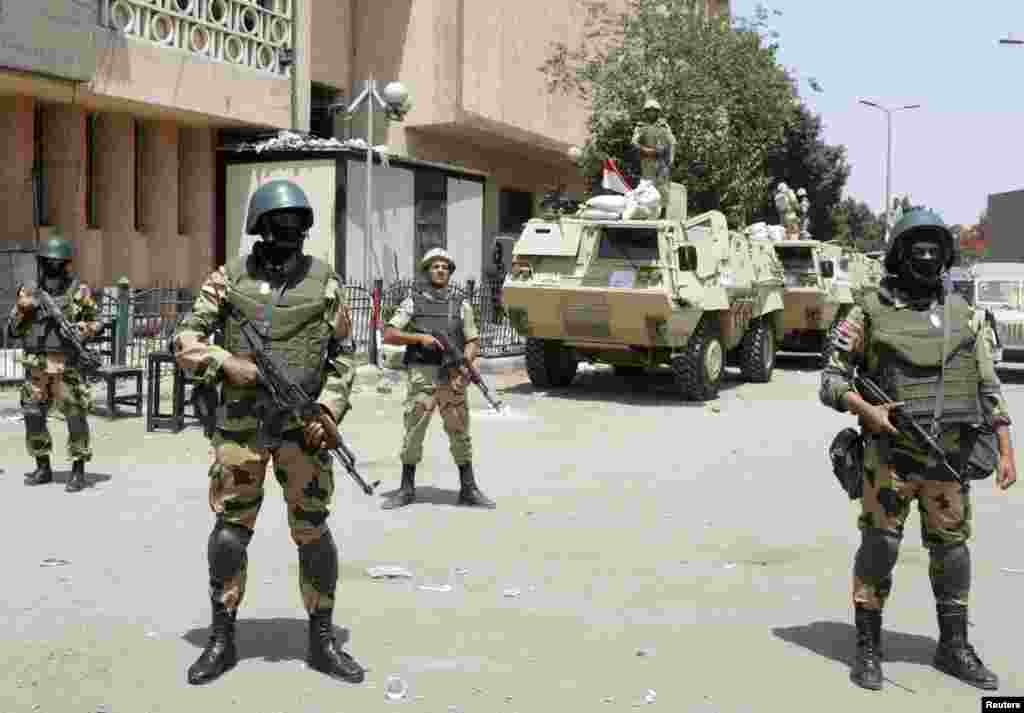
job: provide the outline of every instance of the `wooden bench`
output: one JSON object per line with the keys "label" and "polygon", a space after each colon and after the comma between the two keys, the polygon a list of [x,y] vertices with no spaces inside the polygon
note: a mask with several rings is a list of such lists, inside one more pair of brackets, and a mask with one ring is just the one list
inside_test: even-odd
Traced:
{"label": "wooden bench", "polygon": [[[106,387],[106,398],[107,418],[112,419],[122,416],[117,406],[135,406],[135,415],[141,417],[143,405],[143,368],[116,364],[117,324],[113,319],[106,322],[100,332],[87,343],[90,348],[109,358],[110,363],[99,370],[94,378],[104,383]],[[118,394],[118,383],[125,381],[135,379],[135,392]]]}

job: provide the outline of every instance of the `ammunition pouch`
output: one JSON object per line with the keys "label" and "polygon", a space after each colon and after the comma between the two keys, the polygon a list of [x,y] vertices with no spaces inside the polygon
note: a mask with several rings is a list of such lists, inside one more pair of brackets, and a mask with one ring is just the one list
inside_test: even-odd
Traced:
{"label": "ammunition pouch", "polygon": [[840,485],[852,501],[858,499],[862,496],[863,488],[864,462],[864,438],[859,430],[847,427],[838,433],[829,448],[829,455],[834,473]]}
{"label": "ammunition pouch", "polygon": [[991,476],[998,466],[999,456],[998,436],[993,429],[986,425],[975,426],[968,425],[961,428],[961,472],[964,478],[970,480],[982,480]]}

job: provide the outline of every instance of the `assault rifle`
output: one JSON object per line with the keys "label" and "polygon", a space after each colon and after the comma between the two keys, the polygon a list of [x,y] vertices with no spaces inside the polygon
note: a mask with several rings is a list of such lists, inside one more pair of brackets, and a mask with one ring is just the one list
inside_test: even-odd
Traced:
{"label": "assault rifle", "polygon": [[39,308],[39,315],[45,319],[50,319],[54,321],[61,337],[72,349],[78,365],[84,374],[95,374],[102,366],[101,358],[94,352],[86,348],[84,340],[80,337],[75,327],[69,323],[51,296],[44,290],[39,288],[34,290]]}
{"label": "assault rifle", "polygon": [[[252,323],[230,302],[225,301],[225,308],[228,314],[238,320],[241,334],[252,351],[262,384],[267,388],[277,408],[276,418],[267,420],[274,421],[289,414],[295,414],[304,422],[320,418],[322,411],[320,406],[304,392],[302,388],[288,377],[283,367],[275,356],[267,352],[262,339]],[[372,486],[367,484],[357,470],[355,456],[345,443],[338,429],[328,421],[323,425],[333,432],[329,434],[338,445],[332,448],[324,446],[344,467],[348,473],[366,495],[372,495],[380,480],[374,482]]]}
{"label": "assault rifle", "polygon": [[[890,410],[890,420],[894,427],[904,435],[910,438],[931,453],[940,463],[944,470],[954,477],[962,486],[966,481],[959,471],[949,462],[948,457],[940,444],[918,423],[903,411],[898,405]],[[869,403],[876,406],[894,403],[875,381],[866,376],[858,375],[854,380],[854,385],[859,394]]]}
{"label": "assault rifle", "polygon": [[461,349],[457,349],[447,335],[438,331],[434,331],[430,334],[441,344],[443,351],[442,368],[448,369],[457,368],[464,368],[472,383],[476,385],[493,409],[497,412],[501,412],[503,403],[495,400],[483,380],[478,370],[474,368]]}

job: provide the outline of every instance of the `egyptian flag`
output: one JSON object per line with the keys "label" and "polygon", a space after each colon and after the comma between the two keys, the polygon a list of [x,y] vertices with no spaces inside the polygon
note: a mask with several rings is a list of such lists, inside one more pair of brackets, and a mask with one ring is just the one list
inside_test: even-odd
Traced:
{"label": "egyptian flag", "polygon": [[603,163],[603,169],[602,188],[622,194],[625,194],[632,190],[629,184],[624,177],[613,159],[605,159]]}

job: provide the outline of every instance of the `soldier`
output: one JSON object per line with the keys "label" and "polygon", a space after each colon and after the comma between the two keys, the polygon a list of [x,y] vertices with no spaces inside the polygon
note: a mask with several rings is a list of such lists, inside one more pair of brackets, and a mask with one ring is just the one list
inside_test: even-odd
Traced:
{"label": "soldier", "polygon": [[[887,414],[892,406],[871,406],[852,387],[855,366],[876,379],[891,398],[927,428],[937,411],[937,391],[942,386],[939,440],[953,464],[967,458],[976,432],[974,424],[988,424],[998,435],[997,486],[1006,491],[1016,480],[1015,458],[1010,439],[1010,417],[992,361],[992,336],[985,320],[955,293],[943,296],[941,273],[954,262],[953,236],[938,216],[927,210],[909,211],[897,225],[885,261],[887,275],[877,291],[869,291],[834,329],[830,341],[831,353],[822,375],[820,398],[826,406],[858,416],[865,435],[862,511],[858,521],[862,540],[854,561],[852,595],[857,635],[857,651],[850,678],[858,685],[875,691],[882,687],[880,640],[883,607],[892,588],[892,575],[910,506],[916,500],[922,521],[922,539],[930,554],[930,579],[936,602],[940,637],[934,660],[935,667],[981,689],[995,690],[999,679],[984,665],[967,639],[968,601],[971,573],[967,542],[972,532],[969,490],[944,473],[927,453],[893,427]],[[940,351],[950,357],[940,378]],[[944,328],[952,335],[944,349]],[[944,313],[950,314],[949,325],[943,325]],[[953,345],[967,346],[954,355]]]}
{"label": "soldier", "polygon": [[19,287],[8,325],[9,336],[24,339],[25,364],[29,375],[21,387],[20,397],[26,432],[26,445],[29,455],[36,459],[37,469],[26,476],[25,485],[40,485],[53,481],[50,457],[52,438],[47,426],[47,414],[54,400],[65,417],[68,430],[67,452],[72,462],[72,473],[64,489],[68,492],[78,492],[86,486],[84,465],[92,456],[87,415],[92,403],[91,392],[75,362],[75,352],[62,338],[54,320],[41,318],[35,313],[39,303],[35,296],[35,290],[41,290],[52,296],[65,317],[78,331],[84,341],[100,332],[97,306],[87,285],[79,282],[71,269],[72,247],[68,240],[55,237],[42,244],[37,253],[37,285]]}
{"label": "soldier", "polygon": [[800,188],[797,192],[797,196],[799,200],[799,205],[800,239],[810,239],[811,235],[809,230],[810,220],[810,202],[805,188]]}
{"label": "soldier", "polygon": [[415,501],[415,470],[422,457],[423,441],[435,408],[439,410],[450,444],[450,451],[458,468],[461,486],[457,504],[490,508],[497,506],[477,488],[472,463],[472,446],[466,389],[468,381],[460,371],[442,369],[442,348],[430,332],[439,331],[446,334],[457,348],[462,347],[469,362],[474,364],[478,355],[479,337],[472,308],[468,303],[451,294],[448,283],[456,268],[455,262],[444,249],[436,248],[429,251],[421,261],[421,270],[428,273],[428,283],[419,285],[403,301],[385,329],[383,339],[386,344],[407,346],[405,360],[408,370],[407,392],[404,408],[405,432],[400,457],[402,464],[401,488],[382,505],[385,510],[402,507]]}
{"label": "soldier", "polygon": [[648,98],[643,107],[643,123],[636,125],[632,138],[632,143],[640,153],[642,177],[653,182],[661,197],[662,214],[664,214],[670,197],[669,192],[672,168],[674,164],[675,156],[676,139],[666,120],[661,117],[662,108],[656,100]]}
{"label": "soldier", "polygon": [[[234,624],[246,587],[247,549],[264,495],[264,482],[269,458],[273,458],[273,472],[284,493],[291,536],[298,550],[301,595],[309,617],[309,666],[355,684],[364,681],[364,669],[335,642],[332,618],[338,572],[338,552],[327,523],[334,487],[331,455],[321,446],[334,447],[331,424],[338,424],[347,412],[354,373],[351,361],[342,356],[343,342],[349,340],[351,324],[347,302],[338,277],[325,262],[302,253],[302,246],[315,217],[304,191],[289,180],[275,180],[262,185],[251,197],[245,231],[260,238],[249,255],[231,260],[207,278],[190,314],[183,319],[175,335],[177,363],[208,385],[223,380],[222,403],[216,410],[216,429],[211,439],[215,460],[209,471],[209,503],[217,518],[208,542],[209,579],[213,618],[209,643],[188,672],[188,683],[199,684],[214,680],[237,663]],[[258,373],[235,319],[225,316],[224,303],[229,302],[260,328],[269,351],[280,358],[293,379],[321,406],[321,417],[305,423],[290,415],[278,429],[268,429],[260,411],[270,404],[270,393],[258,382]],[[225,347],[208,344],[211,333],[223,326]]]}
{"label": "soldier", "polygon": [[799,205],[796,194],[783,182],[779,183],[775,197],[775,204],[781,221],[785,229],[786,239],[797,239],[799,235]]}

